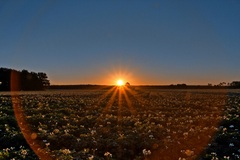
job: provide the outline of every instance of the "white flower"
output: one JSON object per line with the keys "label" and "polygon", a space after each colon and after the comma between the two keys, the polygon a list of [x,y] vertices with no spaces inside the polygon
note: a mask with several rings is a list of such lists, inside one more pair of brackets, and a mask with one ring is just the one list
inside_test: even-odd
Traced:
{"label": "white flower", "polygon": [[151,139],[155,137],[153,135],[149,135],[149,139],[150,137]]}
{"label": "white flower", "polygon": [[218,155],[214,152],[211,152],[211,155],[216,156]]}
{"label": "white flower", "polygon": [[53,133],[54,132],[56,134],[60,132],[59,129],[54,129]]}
{"label": "white flower", "polygon": [[23,149],[21,151],[22,156],[23,155],[27,155],[27,150]]}
{"label": "white flower", "polygon": [[96,134],[96,130],[91,130],[91,134],[93,135]]}
{"label": "white flower", "polygon": [[84,148],[83,152],[86,153],[88,153],[90,149],[88,148]]}
{"label": "white flower", "polygon": [[65,154],[70,154],[72,152],[68,149],[64,149],[60,151]]}
{"label": "white flower", "polygon": [[229,160],[231,158],[228,156],[224,156],[224,159]]}
{"label": "white flower", "polygon": [[145,157],[146,156],[151,155],[151,151],[149,150],[143,149],[143,151],[142,151]]}
{"label": "white flower", "polygon": [[112,157],[112,154],[110,152],[106,152],[105,151],[104,156],[108,157]]}
{"label": "white flower", "polygon": [[223,128],[223,132],[227,131],[227,128]]}
{"label": "white flower", "polygon": [[87,158],[90,160],[93,160],[94,158],[94,156],[92,154],[91,156]]}
{"label": "white flower", "polygon": [[187,149],[185,152],[186,155],[189,156],[193,156],[194,155],[194,151]]}
{"label": "white flower", "polygon": [[230,142],[229,147],[233,147],[234,145],[235,144],[231,143]]}

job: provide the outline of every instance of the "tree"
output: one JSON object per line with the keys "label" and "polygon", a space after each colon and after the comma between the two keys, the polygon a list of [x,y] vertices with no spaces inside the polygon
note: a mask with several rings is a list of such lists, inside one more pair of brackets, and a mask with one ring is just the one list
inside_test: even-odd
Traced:
{"label": "tree", "polygon": [[0,88],[2,90],[10,90],[10,84],[11,70],[6,68],[0,68],[0,79],[1,83]]}
{"label": "tree", "polygon": [[48,79],[47,74],[42,72],[36,73],[34,72],[30,72],[26,70],[19,71],[12,69],[4,68],[0,68],[0,90],[8,91],[13,90],[42,90],[46,88],[50,85],[50,83]]}
{"label": "tree", "polygon": [[48,88],[50,85],[50,81],[49,81],[46,73],[40,72],[38,73],[38,77],[41,81],[44,88]]}
{"label": "tree", "polygon": [[233,81],[230,85],[231,87],[236,88],[240,88],[240,81]]}
{"label": "tree", "polygon": [[130,87],[130,83],[128,81],[127,83],[126,81],[125,86]]}
{"label": "tree", "polygon": [[207,85],[211,87],[213,85],[211,83],[207,83],[209,84]]}

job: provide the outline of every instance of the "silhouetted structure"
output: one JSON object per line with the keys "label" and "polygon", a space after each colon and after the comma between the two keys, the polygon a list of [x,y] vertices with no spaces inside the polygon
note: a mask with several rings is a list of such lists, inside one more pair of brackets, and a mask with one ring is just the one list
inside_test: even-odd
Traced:
{"label": "silhouetted structure", "polygon": [[8,91],[13,90],[11,91],[28,90],[42,90],[49,87],[50,85],[50,83],[46,74],[46,73],[41,72],[37,73],[33,72],[28,72],[27,70],[17,71],[13,69],[4,68],[0,68],[0,90],[4,91]]}

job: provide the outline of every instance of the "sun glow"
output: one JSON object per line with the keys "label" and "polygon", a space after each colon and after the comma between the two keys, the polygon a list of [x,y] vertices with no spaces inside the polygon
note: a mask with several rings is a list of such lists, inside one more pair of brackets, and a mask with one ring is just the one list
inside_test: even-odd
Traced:
{"label": "sun glow", "polygon": [[123,80],[119,79],[118,81],[117,79],[117,86],[123,86],[124,84]]}

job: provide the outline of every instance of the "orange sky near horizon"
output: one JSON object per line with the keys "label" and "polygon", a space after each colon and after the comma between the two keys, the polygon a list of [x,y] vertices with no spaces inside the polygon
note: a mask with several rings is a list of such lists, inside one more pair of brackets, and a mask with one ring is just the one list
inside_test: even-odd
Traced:
{"label": "orange sky near horizon", "polygon": [[184,75],[179,75],[173,76],[156,74],[156,76],[155,77],[146,75],[146,72],[144,75],[140,73],[135,74],[131,72],[128,72],[124,71],[126,72],[121,72],[103,73],[96,75],[92,75],[86,76],[76,75],[73,77],[60,77],[56,79],[51,78],[51,75],[49,75],[50,83],[53,85],[77,85],[81,84],[112,85],[116,85],[117,80],[121,79],[124,83],[128,82],[132,85],[163,85],[180,84],[184,83],[190,85],[208,85],[208,83],[214,84],[212,85],[218,84],[221,82],[233,82],[231,81],[225,81],[224,76],[219,74],[220,75],[215,75],[215,79],[208,78],[205,76],[199,76],[198,80],[194,79],[195,78],[184,77]]}

